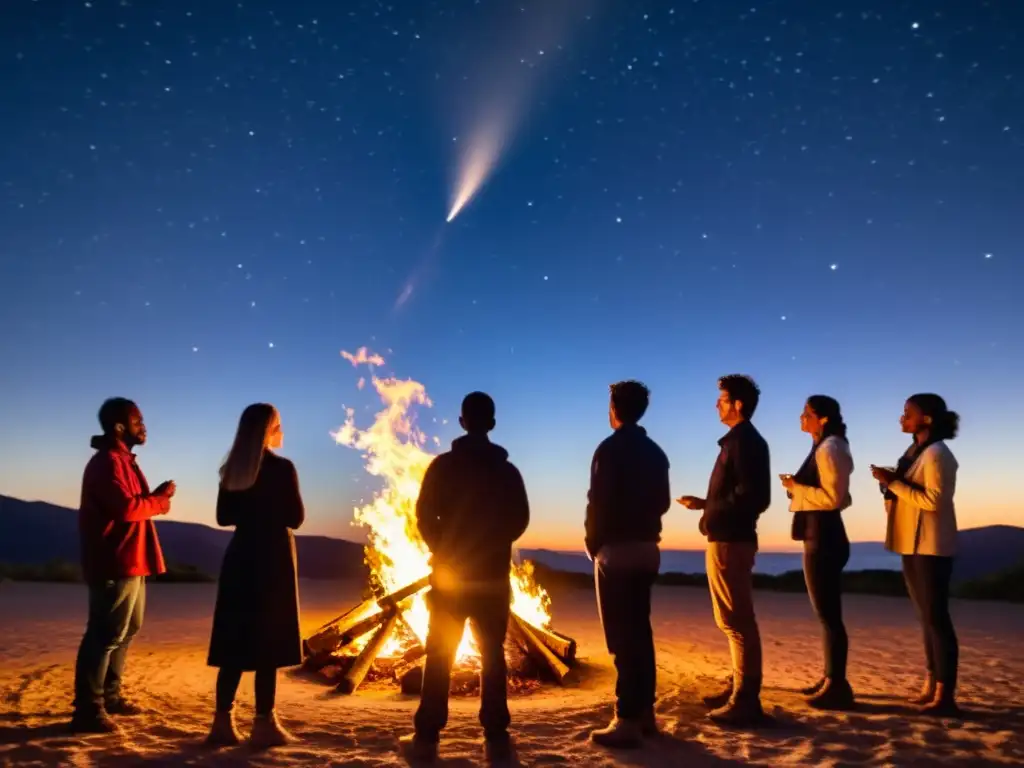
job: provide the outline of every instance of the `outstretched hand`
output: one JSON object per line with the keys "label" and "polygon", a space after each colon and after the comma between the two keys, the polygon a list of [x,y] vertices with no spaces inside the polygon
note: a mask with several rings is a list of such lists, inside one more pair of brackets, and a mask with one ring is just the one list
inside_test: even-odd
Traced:
{"label": "outstretched hand", "polygon": [[698,497],[686,495],[679,498],[675,501],[688,509],[695,510],[703,510],[705,507],[705,500]]}

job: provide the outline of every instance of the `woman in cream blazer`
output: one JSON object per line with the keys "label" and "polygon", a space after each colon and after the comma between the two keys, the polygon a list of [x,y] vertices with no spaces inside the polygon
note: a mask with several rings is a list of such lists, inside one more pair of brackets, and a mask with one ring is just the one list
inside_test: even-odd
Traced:
{"label": "woman in cream blazer", "polygon": [[917,610],[923,631],[928,674],[921,694],[915,701],[926,713],[942,715],[956,713],[955,696],[958,666],[958,642],[949,611],[950,584],[956,547],[957,527],[954,499],[958,463],[945,442],[956,437],[960,416],[948,409],[944,400],[936,394],[917,394],[907,400],[900,420],[903,431],[914,435],[914,441],[894,469],[871,466],[872,473],[882,487],[888,520],[886,539],[886,548],[902,556],[904,577],[909,595]]}

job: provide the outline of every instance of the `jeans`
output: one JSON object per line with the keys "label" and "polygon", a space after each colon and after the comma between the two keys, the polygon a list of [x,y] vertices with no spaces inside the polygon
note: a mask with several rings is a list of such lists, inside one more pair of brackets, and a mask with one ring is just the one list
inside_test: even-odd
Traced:
{"label": "jeans", "polygon": [[595,573],[599,613],[609,653],[613,656],[617,674],[616,683],[616,715],[623,719],[635,719],[654,709],[656,681],[655,650],[650,618],[652,588],[657,576],[657,571],[606,568],[595,563]]}
{"label": "jeans", "polygon": [[451,668],[468,619],[472,621],[481,657],[481,695],[480,722],[487,740],[502,740],[507,738],[507,730],[511,720],[507,702],[507,670],[504,647],[510,612],[510,597],[507,589],[500,589],[493,593],[473,596],[455,596],[432,589],[427,598],[430,609],[430,619],[426,645],[427,658],[425,663],[420,704],[414,718],[416,735],[423,740],[436,742],[447,723]]}
{"label": "jeans", "polygon": [[761,641],[753,603],[753,569],[758,545],[752,542],[709,542],[706,554],[706,568],[716,624],[726,636],[729,642],[733,670],[734,690],[750,696],[759,696],[762,679],[762,652]]}
{"label": "jeans", "polygon": [[831,546],[804,546],[803,565],[806,585],[811,604],[822,626],[825,666],[824,676],[835,681],[845,681],[847,673],[848,639],[842,616],[842,573],[850,557],[849,541],[844,539]]}
{"label": "jeans", "polygon": [[146,589],[144,577],[132,577],[123,579],[99,582],[88,586],[89,603],[87,626],[76,658],[74,710],[88,714],[98,713],[103,703],[118,700],[129,645],[142,626],[144,614]]}
{"label": "jeans", "polygon": [[[276,694],[277,673],[275,668],[255,671],[255,706],[256,714],[260,716],[267,716],[274,710]],[[218,673],[216,687],[216,712],[231,712],[242,675],[242,670],[235,668],[228,668],[222,667]]]}
{"label": "jeans", "polygon": [[949,694],[954,693],[957,684],[959,651],[958,641],[949,611],[950,585],[954,558],[922,555],[903,555],[902,562],[906,586],[922,626],[928,674],[938,683],[942,683]]}

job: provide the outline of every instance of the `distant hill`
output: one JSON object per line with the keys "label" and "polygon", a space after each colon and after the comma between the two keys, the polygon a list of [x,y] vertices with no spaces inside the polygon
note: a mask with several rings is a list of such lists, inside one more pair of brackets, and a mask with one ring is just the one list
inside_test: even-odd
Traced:
{"label": "distant hill", "polygon": [[[1024,563],[1024,528],[1003,525],[961,530],[958,535],[958,553],[954,567],[954,582],[960,584],[1004,572]],[[856,542],[851,544],[851,557],[847,571],[880,571],[901,569],[900,558],[886,551],[882,542]],[[522,558],[532,559],[554,570],[579,574],[592,572],[593,566],[585,554],[541,549],[524,549],[519,551]],[[663,550],[661,572],[679,574],[704,574],[704,550]],[[761,552],[757,558],[756,572],[768,576],[778,576],[801,569],[801,553]]]}
{"label": "distant hill", "polygon": [[[79,562],[77,511],[44,502],[29,502],[0,495],[0,563],[36,565],[56,560]],[[231,530],[214,528],[200,524],[165,519],[156,522],[165,557],[169,562],[193,566],[202,572],[215,575],[219,572],[222,556],[231,535]],[[300,577],[313,579],[366,578],[362,544],[321,536],[297,535],[296,539]]]}
{"label": "distant hill", "polygon": [[[35,565],[57,560],[79,562],[77,511],[44,502],[29,502],[0,495],[0,563]],[[1024,527],[998,525],[960,531],[954,581],[961,583],[1005,572],[1024,563]],[[232,531],[164,518],[156,522],[166,559],[176,564],[193,566],[203,573],[216,574]],[[300,577],[313,579],[366,578],[362,545],[342,539],[296,535]],[[852,543],[849,571],[899,570],[901,562],[878,542]],[[555,570],[576,573],[590,573],[593,567],[584,554],[537,549],[524,549],[518,554],[525,559],[533,559]],[[662,554],[662,573],[703,574],[703,550],[665,550]],[[776,576],[800,569],[800,554],[763,552],[758,557],[758,572]]]}

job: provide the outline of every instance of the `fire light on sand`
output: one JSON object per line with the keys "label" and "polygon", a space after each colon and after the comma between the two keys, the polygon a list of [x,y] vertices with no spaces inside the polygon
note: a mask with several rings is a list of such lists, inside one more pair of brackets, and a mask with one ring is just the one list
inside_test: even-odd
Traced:
{"label": "fire light on sand", "polygon": [[[431,571],[429,550],[418,532],[415,510],[423,475],[435,455],[428,450],[428,444],[439,445],[437,438],[431,440],[416,426],[413,410],[418,407],[433,407],[424,385],[411,379],[379,378],[373,369],[384,364],[384,359],[361,348],[356,353],[342,352],[342,356],[356,367],[366,365],[370,370],[372,384],[384,405],[366,429],[356,427],[354,409],[347,407],[345,423],[333,436],[337,443],[361,451],[365,459],[367,472],[383,481],[383,485],[370,502],[355,509],[354,521],[367,530],[368,542],[365,548],[365,559],[372,576],[378,581],[382,592],[392,593],[428,575]],[[513,594],[512,611],[538,627],[550,627],[550,601],[548,595],[533,579],[531,563],[522,565],[512,564],[509,576]],[[412,597],[402,616],[405,625],[420,643],[425,643],[429,621],[428,608],[422,591]],[[461,661],[479,656],[468,624],[456,657]],[[380,653],[387,656],[400,654],[408,642],[395,634]]]}

